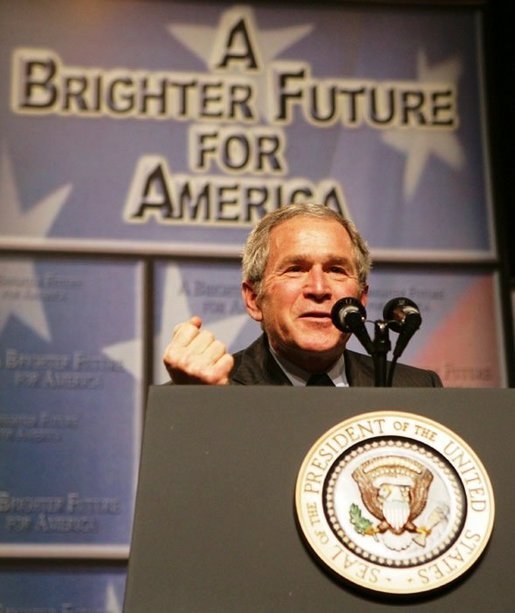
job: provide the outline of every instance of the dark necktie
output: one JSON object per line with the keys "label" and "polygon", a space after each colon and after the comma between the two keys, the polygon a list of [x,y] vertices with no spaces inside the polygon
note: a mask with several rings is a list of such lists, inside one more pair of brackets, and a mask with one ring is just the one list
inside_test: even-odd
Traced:
{"label": "dark necktie", "polygon": [[318,373],[310,375],[307,381],[306,386],[335,386],[333,382],[329,376],[325,373]]}

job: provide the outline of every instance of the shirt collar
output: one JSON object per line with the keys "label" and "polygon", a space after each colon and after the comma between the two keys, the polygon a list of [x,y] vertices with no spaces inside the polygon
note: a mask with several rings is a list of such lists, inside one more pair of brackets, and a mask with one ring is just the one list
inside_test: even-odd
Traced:
{"label": "shirt collar", "polygon": [[[293,364],[289,361],[276,353],[270,345],[270,350],[272,355],[293,386],[305,386],[308,379],[311,373],[304,370]],[[336,387],[348,387],[349,385],[346,375],[344,356],[343,353],[327,372]]]}

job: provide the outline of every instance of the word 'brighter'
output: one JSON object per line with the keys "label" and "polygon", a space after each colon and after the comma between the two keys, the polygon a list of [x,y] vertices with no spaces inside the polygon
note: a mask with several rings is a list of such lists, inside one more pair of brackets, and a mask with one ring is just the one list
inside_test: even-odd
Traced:
{"label": "word 'brighter'", "polygon": [[272,61],[266,70],[266,80],[273,85],[267,92],[266,104],[258,111],[258,82],[230,74],[207,75],[198,73],[132,71],[128,69],[106,70],[95,68],[65,66],[58,55],[48,49],[19,49],[14,52],[13,65],[12,109],[15,113],[72,116],[157,119],[181,121],[219,121],[257,124],[263,115],[269,124],[283,125],[290,124],[299,116],[314,126],[340,125],[351,128],[367,125],[375,129],[394,128],[457,128],[456,90],[451,84],[407,82],[378,82],[355,79],[317,79],[311,76],[310,65],[299,62],[284,64]]}

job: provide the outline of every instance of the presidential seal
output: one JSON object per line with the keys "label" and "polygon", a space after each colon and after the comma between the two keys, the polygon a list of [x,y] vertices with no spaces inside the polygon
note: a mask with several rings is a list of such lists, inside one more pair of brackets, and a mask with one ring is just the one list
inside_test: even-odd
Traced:
{"label": "presidential seal", "polygon": [[299,472],[296,487],[296,509],[300,527],[308,545],[324,565],[345,580],[374,591],[396,594],[413,594],[436,589],[458,578],[476,562],[486,546],[492,531],[494,516],[494,499],[490,479],[476,454],[460,437],[442,425],[419,415],[394,411],[378,411],[353,417],[333,427],[316,442],[306,456]]}

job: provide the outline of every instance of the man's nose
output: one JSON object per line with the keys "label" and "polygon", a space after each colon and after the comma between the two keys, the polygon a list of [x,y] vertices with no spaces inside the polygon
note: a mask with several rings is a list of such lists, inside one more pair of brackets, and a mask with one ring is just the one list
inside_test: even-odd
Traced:
{"label": "man's nose", "polygon": [[310,269],[307,277],[306,288],[306,292],[317,296],[318,297],[322,296],[323,297],[331,295],[331,288],[328,277],[321,268],[314,267]]}

